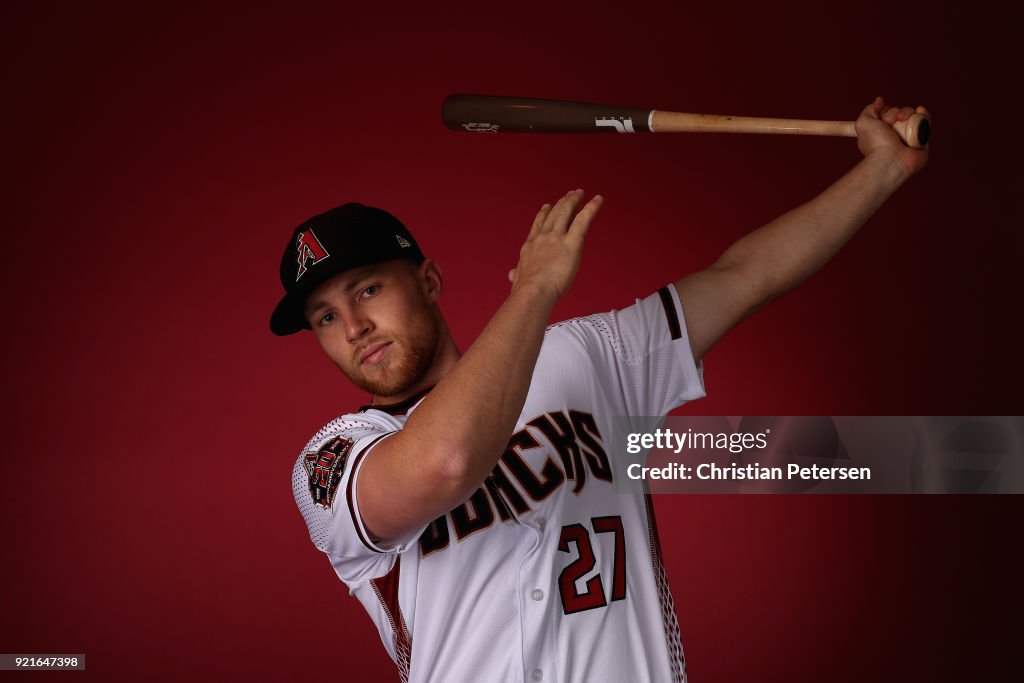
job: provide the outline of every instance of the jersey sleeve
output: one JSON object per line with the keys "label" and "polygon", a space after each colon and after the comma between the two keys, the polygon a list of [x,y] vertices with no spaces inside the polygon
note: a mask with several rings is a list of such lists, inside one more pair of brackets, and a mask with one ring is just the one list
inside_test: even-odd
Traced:
{"label": "jersey sleeve", "polygon": [[660,417],[682,404],[706,396],[702,363],[694,359],[690,346],[682,307],[674,285],[670,284],[627,308],[575,319],[555,326],[583,346],[593,368],[596,381],[619,415]]}
{"label": "jersey sleeve", "polygon": [[299,456],[293,468],[292,485],[295,501],[306,523],[313,545],[328,555],[340,578],[346,581],[357,581],[377,577],[387,572],[393,563],[394,556],[416,539],[422,530],[417,530],[406,537],[383,545],[374,542],[362,521],[355,492],[359,474],[363,464],[377,445],[396,432],[355,415],[348,415],[331,422],[313,437]]}

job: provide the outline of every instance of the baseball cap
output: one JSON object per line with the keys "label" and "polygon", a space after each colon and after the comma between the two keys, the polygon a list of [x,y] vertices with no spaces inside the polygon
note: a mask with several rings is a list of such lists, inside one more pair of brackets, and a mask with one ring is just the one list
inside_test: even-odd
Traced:
{"label": "baseball cap", "polygon": [[347,203],[304,221],[295,229],[284,251],[280,267],[280,279],[286,294],[271,315],[270,330],[279,337],[310,328],[303,311],[308,295],[320,285],[331,278],[353,268],[396,259],[406,259],[418,264],[424,262],[424,256],[413,236],[399,220],[385,210],[356,203]]}

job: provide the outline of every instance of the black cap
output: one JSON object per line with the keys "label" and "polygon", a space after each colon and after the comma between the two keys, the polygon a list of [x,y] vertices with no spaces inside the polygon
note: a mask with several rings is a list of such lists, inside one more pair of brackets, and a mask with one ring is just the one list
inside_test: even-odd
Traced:
{"label": "black cap", "polygon": [[286,293],[273,312],[270,323],[271,332],[280,336],[292,334],[310,328],[304,316],[304,307],[308,295],[322,283],[335,276],[353,268],[396,259],[408,259],[418,264],[423,262],[424,256],[412,235],[399,220],[386,211],[356,203],[348,203],[307,220],[295,229],[283,255],[280,267],[280,278]]}

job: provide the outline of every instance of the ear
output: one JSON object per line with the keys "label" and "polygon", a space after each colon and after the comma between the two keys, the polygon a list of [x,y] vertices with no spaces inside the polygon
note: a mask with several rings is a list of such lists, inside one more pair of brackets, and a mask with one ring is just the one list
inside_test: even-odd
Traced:
{"label": "ear", "polygon": [[425,295],[430,303],[436,303],[440,298],[443,291],[443,276],[440,268],[436,262],[431,259],[425,259],[423,263],[418,267],[418,271]]}

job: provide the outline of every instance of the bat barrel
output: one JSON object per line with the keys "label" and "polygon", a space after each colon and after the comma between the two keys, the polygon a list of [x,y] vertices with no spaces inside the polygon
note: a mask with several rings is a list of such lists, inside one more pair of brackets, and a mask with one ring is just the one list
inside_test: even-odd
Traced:
{"label": "bat barrel", "polygon": [[445,124],[452,129],[479,132],[650,132],[650,120],[651,110],[610,105],[542,99],[454,94],[445,99],[442,108],[442,117]]}

